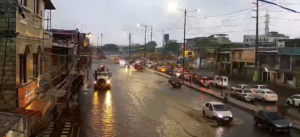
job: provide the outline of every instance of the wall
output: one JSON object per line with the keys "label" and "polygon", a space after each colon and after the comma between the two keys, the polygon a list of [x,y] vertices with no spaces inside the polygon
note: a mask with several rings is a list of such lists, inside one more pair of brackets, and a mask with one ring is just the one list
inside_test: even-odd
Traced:
{"label": "wall", "polygon": [[[244,50],[240,51],[231,51],[231,61],[234,62],[249,62],[254,63],[255,61],[255,50]],[[241,54],[241,56],[238,55]]]}
{"label": "wall", "polygon": [[[16,56],[15,54],[16,50],[15,37],[8,38],[8,40],[6,50],[6,58],[4,61],[5,49],[5,38],[1,37],[0,38],[0,68],[4,67],[2,66],[5,61],[4,74],[2,72],[2,68],[0,71],[1,78],[3,75],[3,80],[0,98],[0,110],[3,111],[8,111],[12,110],[17,107],[16,97],[17,97],[16,93],[15,72],[16,68],[15,64]],[[5,13],[5,18],[1,17],[0,18],[0,32],[2,32],[7,29],[7,23],[5,19],[6,18],[8,22],[8,14],[9,16],[9,21],[10,25],[9,32],[15,32],[16,28],[16,10],[10,10],[10,11],[9,15],[8,13],[5,9],[6,7],[5,3],[6,1],[1,0],[0,3],[0,10]],[[13,2],[12,0],[9,2]]]}

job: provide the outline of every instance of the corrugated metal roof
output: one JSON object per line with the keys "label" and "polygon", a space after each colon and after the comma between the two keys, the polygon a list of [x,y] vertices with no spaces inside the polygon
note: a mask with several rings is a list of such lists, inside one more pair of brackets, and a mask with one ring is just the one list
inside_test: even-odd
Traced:
{"label": "corrugated metal roof", "polygon": [[18,114],[13,113],[1,112],[0,113],[0,136],[2,137],[6,135],[8,131],[10,131],[13,126],[14,126],[21,120],[22,116]]}

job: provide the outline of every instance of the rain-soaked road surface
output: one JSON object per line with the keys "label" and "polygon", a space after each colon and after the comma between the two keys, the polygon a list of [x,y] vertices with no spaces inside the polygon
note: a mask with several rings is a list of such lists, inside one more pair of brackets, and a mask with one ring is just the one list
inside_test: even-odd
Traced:
{"label": "rain-soaked road surface", "polygon": [[[271,134],[260,128],[254,128],[253,123],[253,116],[248,113],[231,106],[229,107],[233,113],[234,119],[232,125],[224,127],[217,126],[215,122],[202,116],[202,105],[207,101],[219,101],[212,97],[193,90],[184,86],[180,89],[174,89],[169,86],[166,78],[160,76],[149,72],[138,72],[123,68],[109,60],[94,61],[92,68],[93,71],[100,63],[106,65],[112,73],[112,86],[111,90],[105,91],[98,91],[94,92],[93,86],[89,86],[88,90],[82,91],[80,97],[80,104],[81,110],[80,114],[81,124],[80,137],[112,137],[116,136],[121,137],[274,137],[297,136],[295,132],[291,135],[285,134]],[[89,84],[93,85],[92,73],[90,73]]]}

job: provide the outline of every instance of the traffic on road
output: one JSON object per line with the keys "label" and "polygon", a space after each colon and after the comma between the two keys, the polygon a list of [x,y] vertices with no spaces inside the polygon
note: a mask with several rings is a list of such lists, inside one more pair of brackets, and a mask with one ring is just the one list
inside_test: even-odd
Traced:
{"label": "traffic on road", "polygon": [[[87,90],[82,92],[80,97],[82,110],[81,115],[83,129],[79,132],[81,136],[149,136],[165,136],[169,137],[180,136],[222,137],[254,137],[277,137],[300,136],[299,132],[292,129],[293,123],[283,117],[276,111],[267,111],[263,113],[268,118],[263,119],[260,114],[255,115],[223,102],[217,98],[190,88],[182,84],[182,79],[192,78],[193,75],[184,75],[180,77],[176,72],[169,72],[168,68],[153,68],[158,71],[160,70],[165,73],[176,74],[169,79],[145,70],[144,66],[151,68],[151,65],[138,62],[129,62],[117,63],[112,60],[93,61],[92,69],[96,70],[102,65],[109,70],[110,78],[110,88],[103,90],[90,86]],[[94,86],[95,80],[92,73],[89,80],[89,84]],[[138,65],[144,68],[142,72],[136,69],[133,65]],[[207,77],[203,83],[215,81]],[[218,77],[222,80],[226,81],[226,77]],[[245,92],[249,92],[245,88]],[[181,85],[176,87],[176,84]]]}

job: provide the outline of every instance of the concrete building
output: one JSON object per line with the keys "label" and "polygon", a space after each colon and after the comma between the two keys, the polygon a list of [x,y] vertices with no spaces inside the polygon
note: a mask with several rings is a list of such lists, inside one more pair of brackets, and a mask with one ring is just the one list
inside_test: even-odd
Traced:
{"label": "concrete building", "polygon": [[[43,30],[44,26],[44,14],[46,9],[50,10],[54,10],[55,8],[50,0],[32,0],[28,1],[22,0],[18,0],[21,10],[23,14],[26,18],[22,18],[21,13],[14,9],[10,9],[10,7],[14,7],[10,4],[16,2],[12,0],[0,0],[0,8],[5,14],[5,18],[0,19],[0,32],[4,32],[6,29],[9,32],[6,38],[0,38],[1,43],[0,62],[2,69],[4,61],[5,63],[3,74],[1,71],[1,77],[3,77],[1,92],[0,109],[8,111],[16,109],[18,107],[24,107],[31,103],[36,96],[36,90],[38,86],[40,77],[42,73],[43,69],[43,60],[41,56],[41,52],[43,51],[43,38],[44,34]],[[6,49],[4,41],[7,40],[7,44]],[[18,102],[16,98],[20,98]],[[9,28],[7,27],[9,22]],[[8,8],[5,7],[8,5]],[[7,24],[6,19],[8,22]]]}
{"label": "concrete building", "polygon": [[[259,35],[258,37],[258,41],[261,43],[275,43],[279,40],[284,39],[289,39],[289,36],[285,36],[284,34],[280,34],[277,32],[269,32],[268,35]],[[243,37],[244,42],[249,44],[253,45],[255,44],[256,36],[257,35],[244,35],[244,39]]]}

